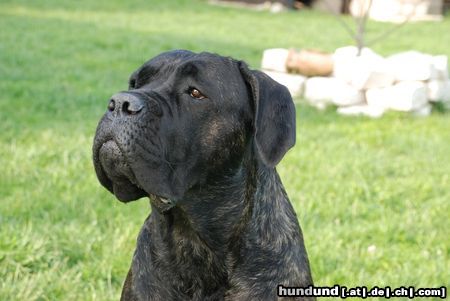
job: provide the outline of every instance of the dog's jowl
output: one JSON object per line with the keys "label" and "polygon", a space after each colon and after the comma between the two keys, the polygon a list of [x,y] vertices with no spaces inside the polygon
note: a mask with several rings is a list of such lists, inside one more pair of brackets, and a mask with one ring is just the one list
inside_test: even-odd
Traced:
{"label": "dog's jowl", "polygon": [[162,54],[148,61],[130,76],[128,90],[114,94],[109,101],[106,112],[99,123],[93,144],[93,160],[99,181],[121,201],[128,202],[147,196],[150,200],[151,212],[139,234],[131,266],[122,291],[122,300],[277,300],[277,286],[294,287],[306,287],[312,284],[308,259],[298,221],[275,168],[284,155],[295,143],[295,107],[287,89],[260,72],[249,69],[245,63],[210,53],[197,54],[187,51],[170,51]]}

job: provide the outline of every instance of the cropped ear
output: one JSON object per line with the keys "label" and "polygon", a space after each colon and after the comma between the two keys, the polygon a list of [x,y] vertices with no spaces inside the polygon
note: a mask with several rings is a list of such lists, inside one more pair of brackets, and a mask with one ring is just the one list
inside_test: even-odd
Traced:
{"label": "cropped ear", "polygon": [[254,109],[255,144],[258,152],[262,160],[267,166],[272,167],[276,166],[288,150],[295,144],[296,136],[296,117],[294,104],[288,89],[284,86],[278,83],[262,72],[249,69],[245,63],[240,62],[239,66],[242,75],[249,87],[252,96]]}

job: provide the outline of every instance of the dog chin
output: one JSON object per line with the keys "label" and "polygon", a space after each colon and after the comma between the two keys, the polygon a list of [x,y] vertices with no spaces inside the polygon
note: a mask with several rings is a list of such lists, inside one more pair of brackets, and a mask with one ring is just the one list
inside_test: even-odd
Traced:
{"label": "dog chin", "polygon": [[96,167],[97,174],[102,184],[117,197],[117,199],[123,202],[128,202],[136,200],[149,195],[139,184],[138,184],[130,167],[117,144],[114,141],[110,140],[102,144],[98,151],[98,155],[99,161]]}
{"label": "dog chin", "polygon": [[165,212],[172,208],[176,203],[170,199],[146,188],[140,184],[134,175],[133,171],[116,142],[112,140],[108,140],[99,147],[97,155],[98,159],[96,169],[99,180],[109,191],[115,195],[118,200],[125,203],[137,200],[144,197],[149,197],[151,203],[159,212]]}
{"label": "dog chin", "polygon": [[120,201],[125,203],[137,200],[148,195],[145,191],[134,185],[130,183],[125,185],[114,183],[112,184],[113,188],[113,192],[117,199]]}

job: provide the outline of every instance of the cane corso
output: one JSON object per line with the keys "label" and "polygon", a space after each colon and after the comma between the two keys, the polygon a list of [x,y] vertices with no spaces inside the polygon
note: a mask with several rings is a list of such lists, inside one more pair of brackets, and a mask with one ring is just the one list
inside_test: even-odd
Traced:
{"label": "cane corso", "polygon": [[96,131],[93,148],[93,159],[98,180],[123,203],[146,197],[150,199],[151,213],[144,223],[137,240],[137,247],[123,288],[121,300],[277,300],[277,286],[306,287],[313,284],[300,226],[275,167],[296,141],[295,107],[288,90],[261,72],[250,70],[244,62],[213,54],[177,50],[164,53],[148,61],[130,76],[128,90],[113,95]]}

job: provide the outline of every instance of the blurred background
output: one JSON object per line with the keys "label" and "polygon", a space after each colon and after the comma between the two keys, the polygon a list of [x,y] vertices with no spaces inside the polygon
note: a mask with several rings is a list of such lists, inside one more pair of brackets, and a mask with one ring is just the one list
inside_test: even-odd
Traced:
{"label": "blurred background", "polygon": [[[97,182],[91,161],[91,145],[97,122],[105,111],[111,94],[127,88],[128,76],[145,61],[161,52],[173,49],[213,52],[247,61],[253,69],[260,69],[265,49],[315,49],[332,54],[338,49],[359,42],[348,32],[356,32],[363,19],[365,41],[384,36],[369,47],[383,58],[412,49],[424,54],[450,56],[450,16],[445,12],[449,1],[440,1],[423,15],[397,13],[386,16],[372,15],[358,7],[360,14],[350,12],[350,1],[282,1],[281,5],[273,3],[240,3],[175,0],[171,1],[141,0],[119,1],[0,0],[0,300],[117,300],[132,257],[138,232],[149,211],[148,201],[143,200],[125,205],[120,203]],[[301,223],[316,285],[437,287],[450,285],[450,116],[444,105],[436,105],[427,117],[389,110],[379,118],[341,116],[332,103],[318,110],[301,96],[295,96],[297,111],[297,144],[277,167]]]}

